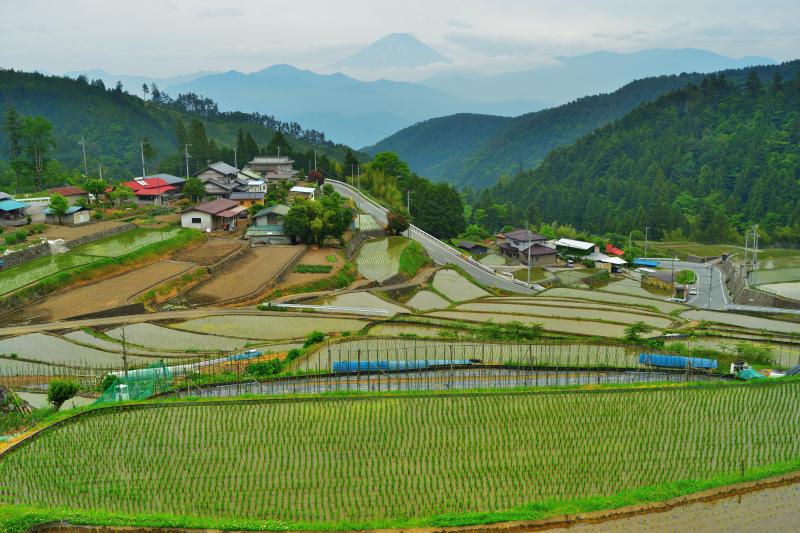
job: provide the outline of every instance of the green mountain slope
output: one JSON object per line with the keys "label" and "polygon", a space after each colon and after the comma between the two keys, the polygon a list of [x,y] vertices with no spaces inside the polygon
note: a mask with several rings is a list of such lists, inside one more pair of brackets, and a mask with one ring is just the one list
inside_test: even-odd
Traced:
{"label": "green mountain slope", "polygon": [[[364,150],[371,154],[383,151],[396,151],[415,172],[433,179],[447,181],[459,187],[468,186],[478,189],[493,185],[503,175],[509,175],[537,166],[552,149],[571,144],[582,136],[623,116],[645,102],[650,102],[671,91],[701,81],[705,75],[693,73],[647,78],[635,81],[611,93],[585,97],[561,106],[511,118],[482,115],[453,115],[425,121],[400,131]],[[748,69],[722,71],[730,79],[741,83]],[[779,67],[774,66],[755,67],[763,77],[771,77]]]}
{"label": "green mountain slope", "polygon": [[[574,146],[553,150],[538,168],[503,180],[478,198],[476,208],[508,203],[533,222],[558,220],[592,232],[623,232],[650,226],[657,234],[674,230],[704,241],[724,240],[750,223],[757,223],[777,242],[793,242],[800,237],[800,80],[779,81],[755,77],[740,85],[725,77],[710,76],[700,84],[677,90],[580,139]],[[780,66],[784,79],[797,73],[800,60]],[[751,73],[766,74],[770,70],[756,69]]]}
{"label": "green mountain slope", "polygon": [[[74,79],[0,69],[0,113],[8,106],[13,106],[21,115],[40,115],[52,122],[56,145],[50,156],[69,168],[82,167],[81,136],[85,138],[90,171],[95,173],[99,163],[103,165],[104,173],[116,179],[141,174],[139,143],[145,136],[157,153],[147,165],[147,172],[163,171],[184,174],[175,166],[179,163],[175,121],[180,118],[188,128],[193,119],[199,119],[203,124],[209,140],[213,140],[224,152],[232,152],[239,128],[250,135],[262,147],[272,140],[276,130],[265,125],[266,118],[242,113],[200,113],[182,110],[177,106],[144,102],[138,97]],[[319,153],[341,161],[347,150],[346,146],[326,142],[314,143],[286,134],[287,141],[295,153],[305,153],[316,148]],[[0,129],[0,157],[8,159],[5,134]],[[206,161],[192,161],[190,171]]]}

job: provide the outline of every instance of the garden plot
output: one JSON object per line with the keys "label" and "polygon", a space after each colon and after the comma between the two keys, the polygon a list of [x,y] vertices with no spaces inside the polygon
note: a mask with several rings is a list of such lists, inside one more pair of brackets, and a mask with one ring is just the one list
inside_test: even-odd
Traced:
{"label": "garden plot", "polygon": [[400,338],[396,339],[362,338],[329,344],[309,355],[307,359],[296,366],[297,370],[326,368],[329,362],[340,361],[430,360],[462,360],[471,359],[492,364],[514,363],[537,366],[638,368],[638,349],[631,347],[574,343],[564,344],[542,343],[527,344],[519,343],[498,343],[464,340],[445,340]]}
{"label": "garden plot", "polygon": [[241,298],[254,297],[270,283],[278,274],[303,248],[292,246],[266,246],[251,249],[247,254],[228,265],[218,273],[213,274],[212,278],[187,292],[186,299],[195,305],[208,305]]}
{"label": "garden plot", "polygon": [[176,329],[193,332],[250,339],[271,340],[304,338],[313,331],[320,331],[324,333],[351,331],[358,331],[370,322],[357,319],[282,315],[240,315],[238,316],[212,316],[191,320],[170,326]]}
{"label": "garden plot", "polygon": [[452,301],[464,301],[478,298],[490,295],[488,293],[465,278],[461,274],[454,270],[450,269],[444,269],[438,271],[435,275],[433,281],[433,287],[440,293]]}
{"label": "garden plot", "polygon": [[673,319],[669,317],[661,317],[595,309],[577,309],[566,307],[542,306],[531,304],[526,305],[518,304],[490,303],[479,302],[462,304],[456,307],[455,310],[462,311],[492,312],[531,315],[558,318],[570,318],[596,320],[619,323],[628,325],[641,321],[653,327],[661,329],[667,328],[673,323]]}
{"label": "garden plot", "polygon": [[688,309],[683,305],[675,303],[620,294],[616,294],[594,290],[584,290],[568,288],[555,288],[545,291],[542,295],[546,297],[562,297],[617,304],[642,306],[645,307],[653,307],[663,313],[668,314],[675,311]]}
{"label": "garden plot", "polygon": [[[0,340],[0,353],[7,355],[16,353],[18,358],[51,364],[76,367],[121,368],[123,364],[120,354],[108,352],[75,344],[59,337],[38,333],[33,333]],[[151,362],[153,360],[137,356],[131,356],[128,361],[135,364]]]}
{"label": "garden plot", "polygon": [[[149,348],[173,351],[222,352],[241,350],[251,341],[247,339],[239,339],[181,331],[148,323],[137,323],[126,326],[124,331],[126,342]],[[110,337],[121,340],[123,335],[123,327],[118,327],[105,332]],[[231,317],[219,317],[230,321]]]}
{"label": "garden plot", "polygon": [[426,314],[427,316],[477,322],[490,322],[501,323],[518,322],[527,325],[541,324],[544,329],[550,331],[580,335],[620,338],[624,336],[624,331],[626,326],[599,322],[526,316],[528,315],[514,315],[495,313],[486,313],[459,311],[437,311]]}
{"label": "garden plot", "polygon": [[450,302],[432,291],[424,291],[418,292],[410,299],[405,303],[413,308],[418,310],[427,311],[437,309],[443,309],[449,307]]}
{"label": "garden plot", "polygon": [[398,273],[399,269],[399,261],[402,250],[408,245],[409,240],[403,237],[390,237],[382,239],[370,240],[363,243],[354,259],[357,268],[361,275],[368,279],[382,282]]}
{"label": "garden plot", "polygon": [[[410,313],[410,311],[404,307],[388,302],[373,294],[365,292],[357,292],[347,293],[306,302],[310,305],[330,306],[376,310],[384,310],[388,312],[388,316],[393,316],[399,313]],[[360,313],[356,311],[327,311],[324,312],[339,312],[357,314],[363,314],[374,316],[376,313]]]}
{"label": "garden plot", "polygon": [[681,317],[690,320],[706,321],[745,328],[751,330],[764,330],[783,333],[791,333],[796,334],[800,333],[800,324],[738,314],[727,312],[723,312],[703,310],[691,310],[681,314]]}
{"label": "garden plot", "polygon": [[56,273],[100,260],[96,257],[73,254],[59,254],[46,257],[0,271],[0,295],[9,293]]}
{"label": "garden plot", "polygon": [[78,247],[74,249],[75,253],[92,256],[111,257],[117,257],[128,254],[150,244],[167,240],[177,235],[181,232],[181,228],[173,228],[166,230],[154,230],[138,229],[103,239]]}
{"label": "garden plot", "polygon": [[800,300],[800,282],[789,282],[785,283],[771,283],[758,286],[758,289],[783,297],[795,300]]}
{"label": "garden plot", "polygon": [[316,281],[329,278],[336,275],[346,263],[346,260],[340,249],[322,248],[313,247],[307,250],[296,266],[296,268],[302,265],[323,265],[332,267],[329,272],[320,272],[316,273],[291,271],[281,282],[280,287],[287,287]]}
{"label": "garden plot", "polygon": [[59,320],[108,310],[134,303],[140,294],[172,278],[188,272],[197,266],[193,264],[167,260],[158,262],[109,279],[76,288],[48,298],[27,312],[44,316],[50,320]]}

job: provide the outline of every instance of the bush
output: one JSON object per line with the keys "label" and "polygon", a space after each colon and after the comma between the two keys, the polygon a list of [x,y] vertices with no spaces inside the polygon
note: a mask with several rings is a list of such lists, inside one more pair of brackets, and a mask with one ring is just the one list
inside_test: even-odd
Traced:
{"label": "bush", "polygon": [[325,337],[325,333],[318,331],[312,331],[307,337],[304,343],[304,348],[319,343],[323,341]]}
{"label": "bush", "polygon": [[4,240],[6,245],[12,245],[24,242],[27,238],[28,235],[26,231],[19,230],[21,231],[16,231],[4,236]]}
{"label": "bush", "polygon": [[72,381],[64,380],[54,380],[50,382],[48,392],[48,401],[53,404],[56,410],[60,409],[64,402],[75,396],[79,389],[78,384]]}
{"label": "bush", "polygon": [[295,267],[294,271],[298,273],[328,273],[333,269],[333,265],[304,264],[300,264]]}
{"label": "bush", "polygon": [[260,362],[249,364],[246,368],[246,372],[256,377],[267,377],[277,375],[282,369],[283,365],[279,359],[273,359],[268,361]]}

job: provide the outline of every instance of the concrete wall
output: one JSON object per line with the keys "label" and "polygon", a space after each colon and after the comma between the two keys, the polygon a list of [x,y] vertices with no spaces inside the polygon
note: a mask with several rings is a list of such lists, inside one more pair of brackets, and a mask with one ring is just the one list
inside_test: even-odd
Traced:
{"label": "concrete wall", "polygon": [[[213,217],[211,214],[198,211],[189,211],[181,214],[181,225],[185,228],[191,228],[206,231],[213,228]],[[193,221],[193,219],[198,219],[201,221],[197,222]]]}
{"label": "concrete wall", "polygon": [[376,230],[369,230],[356,232],[350,240],[345,246],[344,251],[345,255],[348,259],[352,259],[360,245],[367,240],[375,238],[381,238],[386,236],[385,232],[380,229]]}
{"label": "concrete wall", "polygon": [[733,303],[743,305],[747,305],[793,309],[800,309],[800,302],[784,298],[748,287],[742,270],[734,267],[733,263],[729,260],[725,260],[720,262],[718,266],[726,278],[726,285],[731,297]]}
{"label": "concrete wall", "polygon": [[91,234],[65,242],[65,246],[70,249],[84,244],[132,230],[138,227],[133,224],[128,223]]}

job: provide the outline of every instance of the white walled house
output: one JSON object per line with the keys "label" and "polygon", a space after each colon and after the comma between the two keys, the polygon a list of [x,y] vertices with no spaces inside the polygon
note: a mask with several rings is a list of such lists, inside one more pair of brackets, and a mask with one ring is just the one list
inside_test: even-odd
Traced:
{"label": "white walled house", "polygon": [[234,229],[236,225],[236,220],[242,212],[246,211],[246,208],[240,206],[237,202],[223,198],[188,208],[181,213],[181,227],[197,229],[203,231],[228,230]]}

